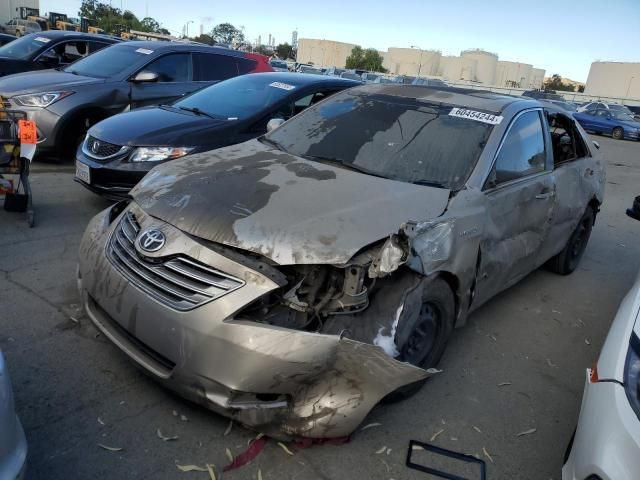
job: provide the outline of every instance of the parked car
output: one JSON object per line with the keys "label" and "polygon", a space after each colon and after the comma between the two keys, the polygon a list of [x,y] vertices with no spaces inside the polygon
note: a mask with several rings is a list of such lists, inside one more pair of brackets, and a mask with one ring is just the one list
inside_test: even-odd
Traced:
{"label": "parked car", "polygon": [[269,63],[273,70],[277,72],[288,72],[289,70],[287,63],[285,61],[277,59],[270,59]]}
{"label": "parked car", "polygon": [[21,480],[24,478],[27,452],[27,444],[23,428],[15,410],[14,401],[9,374],[4,357],[0,350],[0,478],[9,480]]}
{"label": "parked car", "polygon": [[381,75],[372,82],[375,84],[392,84],[397,83],[394,76],[390,76]]}
{"label": "parked car", "polygon": [[0,33],[0,46],[2,46],[7,44],[17,39],[17,37],[9,34],[4,33]]}
{"label": "parked car", "polygon": [[558,94],[554,91],[540,90],[530,90],[522,93],[522,96],[536,99],[541,100],[549,100],[564,101],[564,97],[562,95]]}
{"label": "parked car", "polygon": [[412,85],[418,85],[434,87],[449,87],[446,83],[440,79],[432,78],[424,78],[418,77],[413,80]]}
{"label": "parked car", "polygon": [[338,93],[299,114],[266,135],[244,143],[186,157],[157,166],[131,191],[132,202],[120,202],[91,219],[80,245],[78,286],[87,315],[102,333],[159,382],[213,410],[274,437],[338,437],[349,435],[381,398],[401,399],[418,390],[440,358],[455,325],[461,326],[472,311],[546,262],[555,273],[568,274],[575,270],[586,247],[603,194],[604,172],[600,155],[583,130],[566,112],[542,108],[540,102],[488,92],[389,85],[362,85]]}
{"label": "parked car", "polygon": [[634,111],[625,105],[611,103],[599,102],[592,102],[583,105],[577,108],[577,112],[585,112],[594,111],[598,109],[602,109],[611,110],[612,112],[623,113],[632,116],[636,121],[640,121],[640,114]]}
{"label": "parked car", "polygon": [[327,68],[327,69],[325,73],[326,75],[337,76],[339,77],[342,73],[346,72],[347,70],[343,68],[331,67]]}
{"label": "parked car", "polygon": [[159,163],[176,158],[242,142],[266,133],[271,120],[276,119],[282,122],[336,92],[360,84],[340,78],[293,73],[258,73],[233,78],[208,87],[168,105],[139,109],[114,116],[100,122],[90,129],[85,140],[77,152],[76,180],[88,189],[111,199],[126,198],[129,191],[149,170]]}
{"label": "parked car", "polygon": [[30,71],[63,67],[90,54],[121,41],[111,36],[50,30],[42,33],[28,35],[0,47],[0,76]]}
{"label": "parked car", "polygon": [[323,75],[323,72],[321,68],[310,66],[303,65],[298,68],[297,72],[305,74]]}
{"label": "parked car", "polygon": [[38,151],[44,155],[54,155],[62,159],[75,159],[75,152],[90,126],[105,118],[129,109],[168,102],[218,81],[251,72],[272,71],[265,56],[228,49],[186,43],[170,42],[134,42],[119,43],[78,61],[59,71],[50,70],[9,76],[0,79],[0,97],[13,108],[27,111],[32,119],[36,121],[38,130]]}
{"label": "parked car", "polygon": [[362,82],[362,77],[356,73],[351,71],[346,71],[341,74],[340,73],[340,78],[345,79],[353,80],[355,81]]}
{"label": "parked car", "polygon": [[403,75],[399,75],[394,78],[395,83],[410,85],[416,80],[416,77],[412,76]]}
{"label": "parked car", "polygon": [[561,108],[570,112],[576,112],[577,110],[577,106],[573,103],[568,101],[552,100],[542,100],[551,103],[560,107]]}
{"label": "parked car", "polygon": [[36,33],[41,32],[41,28],[38,22],[21,19],[12,19],[7,22],[2,28],[3,32],[14,36],[19,37],[32,33]]}
{"label": "parked car", "polygon": [[640,139],[640,122],[635,121],[633,116],[614,110],[600,109],[581,112],[575,112],[574,117],[578,120],[585,130],[599,134],[611,135],[614,139],[621,140],[623,139],[636,140]]}
{"label": "parked car", "polygon": [[[621,303],[596,363],[592,369],[587,369],[582,404],[576,431],[568,446],[562,471],[562,480],[602,479],[607,480],[635,480],[640,470],[640,283],[640,275]],[[626,212],[632,218],[640,221],[640,197],[636,197],[633,207]]]}
{"label": "parked car", "polygon": [[363,82],[368,83],[374,83],[374,82],[379,76],[379,74],[377,74],[370,72],[366,72],[362,74],[361,78]]}

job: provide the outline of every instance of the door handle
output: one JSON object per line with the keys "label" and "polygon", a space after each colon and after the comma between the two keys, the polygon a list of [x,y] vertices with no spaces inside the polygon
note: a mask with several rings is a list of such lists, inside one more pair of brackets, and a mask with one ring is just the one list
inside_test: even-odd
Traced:
{"label": "door handle", "polygon": [[549,191],[547,192],[538,194],[534,197],[537,199],[547,199],[552,197],[556,194],[555,193],[554,191]]}

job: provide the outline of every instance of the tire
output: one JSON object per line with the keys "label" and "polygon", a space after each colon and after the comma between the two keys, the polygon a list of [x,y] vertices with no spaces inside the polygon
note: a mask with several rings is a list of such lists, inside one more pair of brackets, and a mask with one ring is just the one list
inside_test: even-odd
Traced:
{"label": "tire", "polygon": [[622,128],[621,127],[618,127],[614,128],[612,133],[612,137],[617,140],[622,140],[624,137],[624,132]]}
{"label": "tire", "polygon": [[89,128],[100,120],[96,117],[88,115],[84,115],[79,117],[75,118],[68,122],[64,132],[60,136],[61,139],[60,144],[57,150],[58,160],[60,163],[71,162],[75,162],[76,152],[79,146],[84,139]]}
{"label": "tire", "polygon": [[[400,355],[397,359],[425,369],[436,367],[442,356],[455,325],[455,299],[450,287],[442,278],[437,277],[432,279],[425,280],[421,309],[417,320],[403,345],[397,345]],[[425,383],[426,379],[402,387],[390,393],[382,400],[386,403],[392,403],[406,399],[415,394]],[[399,332],[403,325],[398,325]]]}
{"label": "tire", "polygon": [[562,275],[569,275],[576,269],[579,264],[588,243],[595,220],[595,213],[593,208],[589,206],[581,218],[576,228],[572,234],[563,250],[557,255],[547,262],[548,269],[555,273]]}

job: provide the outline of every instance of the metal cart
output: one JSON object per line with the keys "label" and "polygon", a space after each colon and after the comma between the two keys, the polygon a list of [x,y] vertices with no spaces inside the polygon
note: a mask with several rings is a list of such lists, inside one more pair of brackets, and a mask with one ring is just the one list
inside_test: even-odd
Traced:
{"label": "metal cart", "polygon": [[[21,156],[21,152],[19,130],[19,120],[26,120],[27,116],[26,112],[14,110],[0,110],[0,174],[18,175],[19,179],[17,187],[13,194],[8,194],[5,198],[5,209],[13,211],[26,211],[28,226],[33,227],[35,223],[35,218],[32,201],[32,193],[29,180],[30,160]],[[19,193],[21,186],[23,194]]]}

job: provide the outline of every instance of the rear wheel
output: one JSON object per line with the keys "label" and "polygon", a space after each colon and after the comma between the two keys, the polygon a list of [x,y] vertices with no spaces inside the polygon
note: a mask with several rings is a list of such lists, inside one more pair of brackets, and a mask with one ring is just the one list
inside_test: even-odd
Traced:
{"label": "rear wheel", "polygon": [[[397,345],[400,354],[397,359],[425,369],[433,368],[437,365],[443,354],[448,340],[453,330],[455,319],[455,299],[450,287],[441,277],[425,280],[421,309],[412,326],[398,325],[398,333],[404,328],[410,328],[409,334],[402,345]],[[417,392],[424,384],[426,379],[401,387],[385,397],[384,402],[389,403],[398,401],[408,398]],[[399,337],[396,333],[396,342]]]}
{"label": "rear wheel", "polygon": [[552,271],[561,275],[567,275],[572,273],[578,266],[583,255],[589,240],[595,219],[595,213],[593,208],[589,206],[580,220],[576,228],[569,239],[564,249],[547,263],[548,268]]}
{"label": "rear wheel", "polygon": [[624,133],[622,128],[621,127],[618,127],[614,128],[612,133],[612,137],[617,140],[622,140],[624,136]]}

